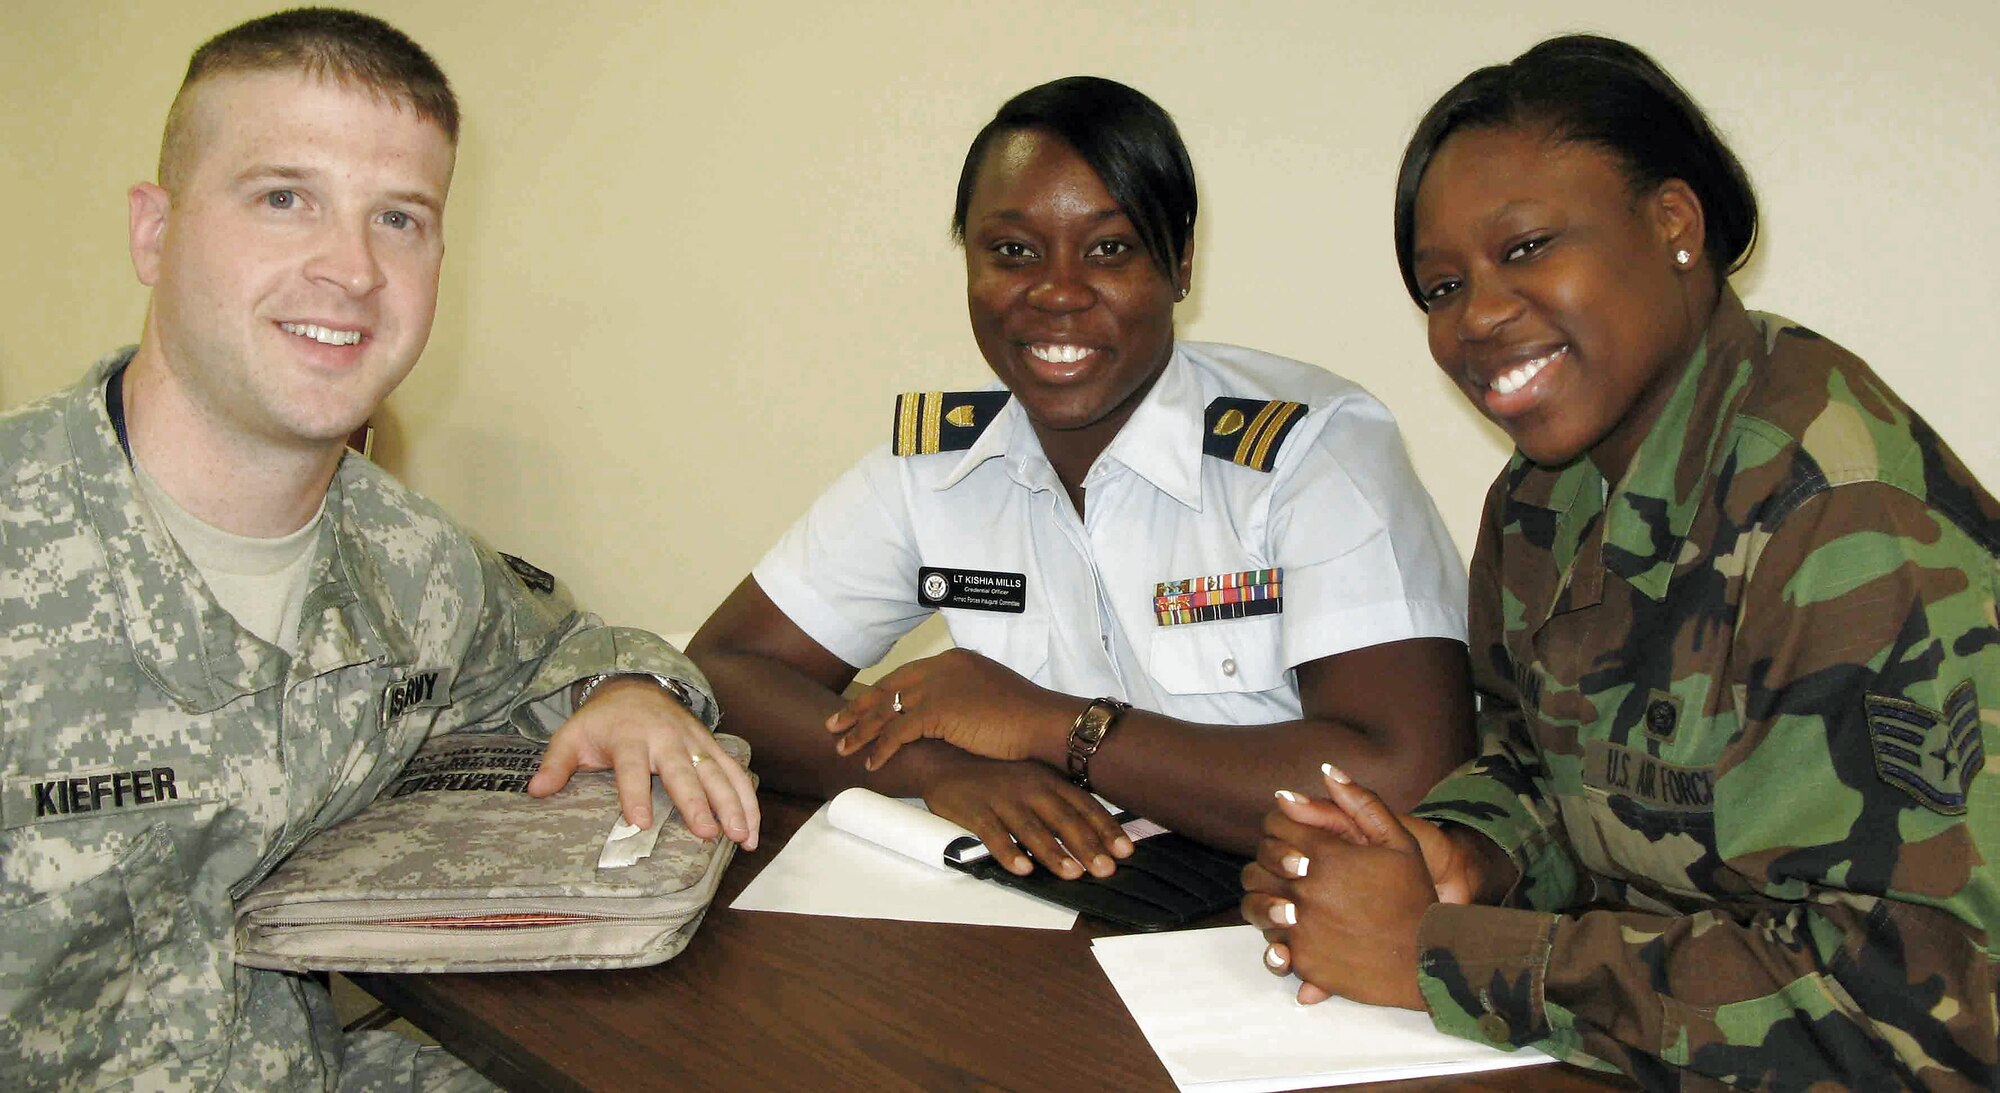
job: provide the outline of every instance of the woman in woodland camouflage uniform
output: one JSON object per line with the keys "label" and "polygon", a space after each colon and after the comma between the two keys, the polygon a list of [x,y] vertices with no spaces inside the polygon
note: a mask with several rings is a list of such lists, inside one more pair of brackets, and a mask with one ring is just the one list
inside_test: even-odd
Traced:
{"label": "woman in woodland camouflage uniform", "polygon": [[1920,418],[1856,357],[1790,321],[1745,310],[1725,279],[1746,258],[1756,231],[1756,205],[1743,170],[1694,104],[1650,58],[1622,42],[1572,35],[1466,77],[1428,112],[1405,154],[1395,203],[1398,259],[1440,367],[1519,449],[1490,491],[1472,571],[1470,632],[1484,752],[1402,817],[1331,767],[1326,802],[1279,795],[1242,910],[1272,941],[1266,964],[1301,976],[1303,1002],[1335,995],[1429,1011],[1439,1028],[1503,1047],[1533,1045],[1576,1064],[1624,1071],[1650,1087],[1705,1084],[1996,1087],[1995,930],[2000,914],[2000,780],[1985,757],[2000,741],[2000,507]]}

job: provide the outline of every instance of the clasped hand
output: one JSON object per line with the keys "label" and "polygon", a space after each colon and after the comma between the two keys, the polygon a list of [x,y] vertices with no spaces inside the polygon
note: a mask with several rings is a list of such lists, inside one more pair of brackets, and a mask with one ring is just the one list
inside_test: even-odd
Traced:
{"label": "clasped hand", "polygon": [[1419,926],[1426,911],[1436,902],[1468,903],[1485,888],[1484,866],[1468,846],[1428,820],[1394,813],[1373,791],[1353,783],[1336,768],[1327,767],[1328,800],[1310,800],[1284,791],[1267,817],[1257,859],[1244,869],[1241,914],[1267,938],[1266,964],[1275,975],[1296,972],[1302,981],[1297,1000],[1310,1005],[1336,994],[1366,1003],[1424,1009],[1417,983]]}

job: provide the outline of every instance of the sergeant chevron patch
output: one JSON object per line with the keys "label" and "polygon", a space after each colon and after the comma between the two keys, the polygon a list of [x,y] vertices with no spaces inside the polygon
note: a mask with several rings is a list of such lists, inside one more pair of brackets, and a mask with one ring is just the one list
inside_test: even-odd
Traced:
{"label": "sergeant chevron patch", "polygon": [[1230,461],[1263,472],[1270,472],[1287,433],[1304,415],[1306,407],[1300,403],[1282,400],[1262,400],[1224,397],[1213,400],[1206,409],[1203,448],[1205,454]]}
{"label": "sergeant chevron patch", "polygon": [[1972,779],[1985,765],[1978,699],[1969,679],[1950,691],[1941,713],[1900,697],[1866,694],[1864,704],[1878,776],[1936,812],[1955,815],[1964,813]]}

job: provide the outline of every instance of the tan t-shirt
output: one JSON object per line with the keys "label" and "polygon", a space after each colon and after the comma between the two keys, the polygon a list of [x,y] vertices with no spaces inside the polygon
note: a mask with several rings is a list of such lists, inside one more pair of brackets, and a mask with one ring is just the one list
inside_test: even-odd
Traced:
{"label": "tan t-shirt", "polygon": [[325,516],[324,500],[312,519],[297,531],[275,538],[244,537],[213,527],[184,509],[135,461],[134,468],[141,495],[200,574],[221,605],[249,632],[289,653],[297,650],[299,626],[320,522]]}

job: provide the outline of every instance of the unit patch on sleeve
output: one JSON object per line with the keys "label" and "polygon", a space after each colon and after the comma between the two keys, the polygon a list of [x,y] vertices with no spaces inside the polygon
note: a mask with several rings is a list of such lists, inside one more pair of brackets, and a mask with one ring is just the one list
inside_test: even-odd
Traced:
{"label": "unit patch on sleeve", "polygon": [[500,556],[523,582],[527,587],[544,595],[553,593],[556,586],[556,581],[552,574],[539,568],[520,557],[502,552]]}
{"label": "unit patch on sleeve", "polygon": [[898,395],[892,439],[892,453],[898,457],[967,449],[1012,397],[1008,391],[913,392]]}
{"label": "unit patch on sleeve", "polygon": [[1942,814],[1964,814],[1972,780],[1985,764],[1978,698],[1970,679],[1953,688],[1940,712],[1896,696],[1865,694],[1864,705],[1877,773],[1882,780],[1905,791],[1920,804]]}
{"label": "unit patch on sleeve", "polygon": [[1230,461],[1263,472],[1269,472],[1288,433],[1305,414],[1306,408],[1300,403],[1282,400],[1262,400],[1222,397],[1211,401],[1206,410],[1203,449],[1205,454]]}
{"label": "unit patch on sleeve", "polygon": [[990,571],[919,567],[917,589],[919,602],[927,607],[965,609],[1019,614],[1025,611],[1025,574]]}
{"label": "unit patch on sleeve", "polygon": [[1158,625],[1167,626],[1282,613],[1282,568],[1268,568],[1167,581],[1156,584],[1154,607]]}

